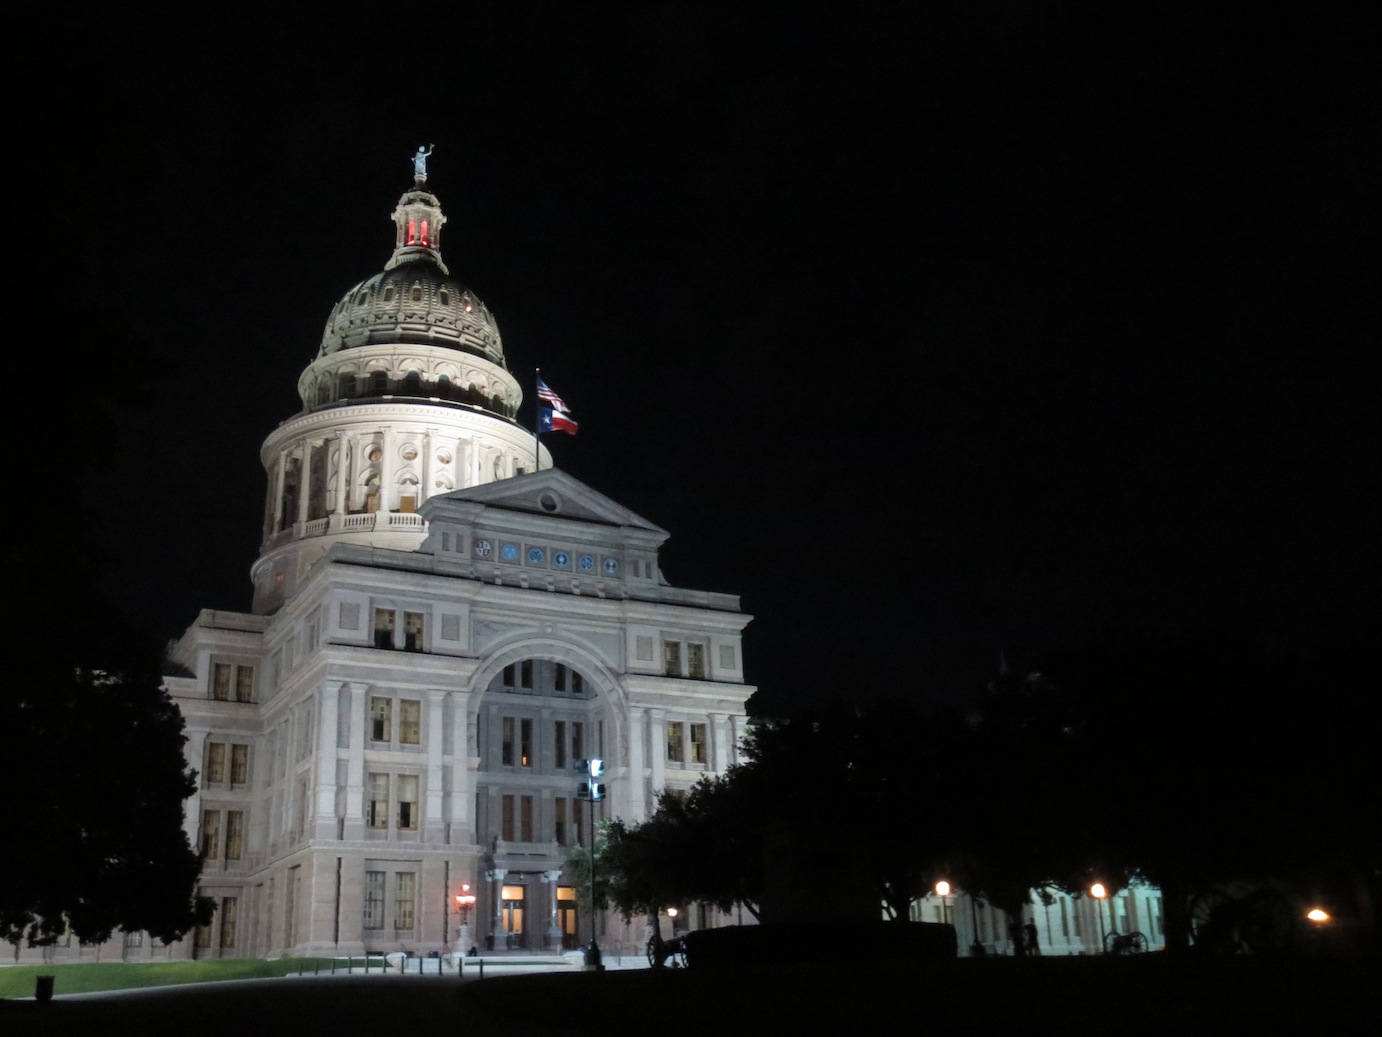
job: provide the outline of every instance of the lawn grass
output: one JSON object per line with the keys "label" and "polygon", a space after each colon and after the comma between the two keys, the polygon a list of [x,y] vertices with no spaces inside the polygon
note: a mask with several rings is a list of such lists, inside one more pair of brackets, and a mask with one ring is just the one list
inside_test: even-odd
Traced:
{"label": "lawn grass", "polygon": [[278,977],[299,972],[330,971],[330,958],[281,958],[272,960],[248,959],[227,959],[146,963],[88,963],[0,966],[0,998],[30,997],[34,995],[36,975],[51,975],[55,977],[55,994],[64,994],[191,983],[227,981],[253,978]]}

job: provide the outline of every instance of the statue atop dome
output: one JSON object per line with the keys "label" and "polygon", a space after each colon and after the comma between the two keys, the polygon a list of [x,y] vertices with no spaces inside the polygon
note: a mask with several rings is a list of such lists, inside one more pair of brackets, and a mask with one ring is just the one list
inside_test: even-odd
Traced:
{"label": "statue atop dome", "polygon": [[420,179],[425,179],[427,172],[426,166],[428,157],[432,154],[434,146],[429,144],[425,148],[420,146],[412,158],[415,176]]}

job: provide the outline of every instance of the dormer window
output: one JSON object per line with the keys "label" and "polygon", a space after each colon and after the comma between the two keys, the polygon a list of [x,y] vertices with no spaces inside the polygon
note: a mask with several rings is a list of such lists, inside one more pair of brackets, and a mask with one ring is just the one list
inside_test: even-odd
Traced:
{"label": "dormer window", "polygon": [[388,303],[392,301],[394,293],[394,289],[392,285],[386,287],[383,298],[384,303]]}
{"label": "dormer window", "polygon": [[449,292],[444,288],[439,291],[439,299],[440,305],[444,307],[449,305]]}
{"label": "dormer window", "polygon": [[422,290],[419,284],[414,283],[411,292],[411,301],[416,302],[420,302],[422,299]]}

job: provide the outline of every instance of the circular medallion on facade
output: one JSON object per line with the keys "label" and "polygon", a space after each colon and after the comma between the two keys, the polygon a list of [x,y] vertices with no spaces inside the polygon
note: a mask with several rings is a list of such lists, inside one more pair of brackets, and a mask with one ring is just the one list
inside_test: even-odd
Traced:
{"label": "circular medallion on facade", "polygon": [[529,564],[538,565],[543,564],[545,557],[545,553],[543,549],[539,547],[530,547],[527,552],[527,560]]}
{"label": "circular medallion on facade", "polygon": [[558,551],[554,553],[553,558],[554,563],[559,566],[564,567],[568,566],[570,561],[569,555],[563,551]]}
{"label": "circular medallion on facade", "polygon": [[506,561],[515,561],[518,557],[518,548],[512,544],[504,544],[501,549],[501,557]]}
{"label": "circular medallion on facade", "polygon": [[477,539],[474,543],[474,552],[477,557],[486,557],[492,552],[492,545],[490,541],[486,539]]}
{"label": "circular medallion on facade", "polygon": [[410,461],[416,459],[418,452],[415,446],[411,444],[405,444],[400,451],[400,456],[405,460]]}
{"label": "circular medallion on facade", "polygon": [[590,555],[581,555],[578,560],[579,568],[583,571],[593,571],[595,564],[594,558]]}
{"label": "circular medallion on facade", "polygon": [[618,570],[618,561],[614,558],[605,558],[603,565],[605,574],[612,576],[617,574]]}

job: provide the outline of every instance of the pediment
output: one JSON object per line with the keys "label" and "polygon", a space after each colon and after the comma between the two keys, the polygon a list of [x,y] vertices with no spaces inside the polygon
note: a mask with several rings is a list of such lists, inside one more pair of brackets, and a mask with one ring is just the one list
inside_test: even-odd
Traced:
{"label": "pediment", "polygon": [[640,529],[661,539],[668,536],[667,532],[617,502],[558,469],[526,474],[430,497],[420,509],[427,522],[448,521],[472,522],[486,509],[596,524],[610,527]]}

